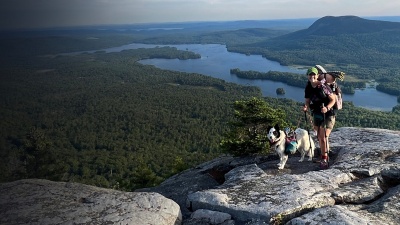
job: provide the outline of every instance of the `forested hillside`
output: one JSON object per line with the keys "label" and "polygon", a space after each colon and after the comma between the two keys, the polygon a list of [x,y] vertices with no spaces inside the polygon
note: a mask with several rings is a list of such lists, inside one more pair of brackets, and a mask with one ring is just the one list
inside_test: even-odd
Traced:
{"label": "forested hillside", "polygon": [[181,58],[189,53],[167,47],[164,55],[160,49],[134,50],[111,54],[98,53],[75,56],[41,57],[31,58],[29,65],[15,67],[1,68],[1,131],[0,136],[2,181],[26,178],[44,178],[54,180],[73,181],[101,186],[132,190],[138,187],[155,185],[167,177],[187,167],[191,167],[218,155],[219,135],[224,132],[231,113],[230,105],[234,100],[259,95],[259,89],[252,87],[242,87],[200,75],[179,73],[159,70],[151,66],[144,66],[136,63],[137,59],[152,57],[170,57]]}

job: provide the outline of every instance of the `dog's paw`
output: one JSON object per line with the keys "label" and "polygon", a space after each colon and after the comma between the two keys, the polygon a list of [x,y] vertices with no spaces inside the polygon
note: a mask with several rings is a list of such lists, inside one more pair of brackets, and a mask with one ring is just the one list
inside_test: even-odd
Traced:
{"label": "dog's paw", "polygon": [[281,167],[281,163],[279,163],[277,164],[278,168]]}
{"label": "dog's paw", "polygon": [[312,158],[309,158],[308,161],[312,161]]}
{"label": "dog's paw", "polygon": [[304,160],[305,159],[300,159],[299,162],[303,162]]}
{"label": "dog's paw", "polygon": [[278,166],[279,171],[280,170],[284,168],[284,166]]}

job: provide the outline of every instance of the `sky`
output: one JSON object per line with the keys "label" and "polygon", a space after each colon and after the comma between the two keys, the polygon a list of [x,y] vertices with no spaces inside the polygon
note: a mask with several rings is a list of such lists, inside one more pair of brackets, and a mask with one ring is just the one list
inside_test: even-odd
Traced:
{"label": "sky", "polygon": [[210,21],[255,20],[290,19],[303,18],[319,18],[325,16],[339,16],[352,15],[361,17],[378,16],[400,16],[400,1],[393,0],[269,0],[0,0],[0,29],[43,28],[71,26],[92,25],[125,24],[171,22]]}

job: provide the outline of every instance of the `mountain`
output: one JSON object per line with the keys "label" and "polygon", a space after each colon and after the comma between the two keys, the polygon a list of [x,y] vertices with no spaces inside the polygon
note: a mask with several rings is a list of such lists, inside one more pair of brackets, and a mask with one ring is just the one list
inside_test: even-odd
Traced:
{"label": "mountain", "polygon": [[[364,19],[356,16],[343,16],[337,17],[327,16],[317,20],[306,29],[300,30],[276,37],[266,39],[257,43],[250,43],[239,46],[228,46],[229,51],[242,53],[259,54],[266,58],[279,62],[284,65],[305,65],[322,64],[334,70],[342,70],[360,79],[373,79],[382,84],[388,81],[383,80],[390,76],[392,80],[400,80],[400,76],[398,72],[400,68],[399,64],[400,60],[400,22],[394,22]],[[385,92],[395,92],[393,90],[399,89],[399,85],[391,83],[390,88],[386,88]]]}
{"label": "mountain", "polygon": [[400,22],[394,22],[374,20],[365,19],[355,16],[341,16],[337,17],[329,16],[325,16],[315,21],[311,26],[306,29],[296,31],[286,35],[283,35],[274,39],[276,41],[284,41],[296,39],[296,40],[309,38],[311,36],[331,36],[359,34],[375,33],[385,31],[400,31]]}
{"label": "mountain", "polygon": [[400,22],[393,22],[373,20],[364,19],[356,16],[339,16],[341,17],[326,16],[316,21],[307,29],[292,33],[292,35],[334,35],[347,34],[368,33],[381,32],[379,31],[396,29],[400,30]]}

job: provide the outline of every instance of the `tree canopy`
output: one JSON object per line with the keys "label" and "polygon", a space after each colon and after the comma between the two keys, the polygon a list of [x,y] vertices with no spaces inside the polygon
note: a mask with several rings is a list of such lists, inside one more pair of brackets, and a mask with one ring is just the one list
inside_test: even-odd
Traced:
{"label": "tree canopy", "polygon": [[268,132],[267,128],[276,124],[283,126],[287,126],[286,115],[283,111],[272,107],[262,99],[254,97],[248,100],[235,101],[233,106],[234,110],[234,120],[230,122],[230,130],[226,133],[224,138],[220,144],[221,148],[226,152],[238,156],[247,155],[255,153],[269,153],[269,146],[267,136]]}

